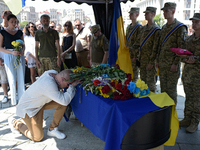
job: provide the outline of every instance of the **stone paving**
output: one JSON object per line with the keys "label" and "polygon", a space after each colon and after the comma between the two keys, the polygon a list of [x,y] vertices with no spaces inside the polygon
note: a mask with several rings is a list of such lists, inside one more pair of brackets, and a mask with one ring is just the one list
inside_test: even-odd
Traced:
{"label": "stone paving", "polygon": [[[67,135],[67,138],[63,140],[59,140],[55,138],[49,137],[47,135],[47,130],[53,116],[54,110],[49,110],[44,112],[44,121],[43,125],[44,137],[41,142],[34,142],[28,139],[22,134],[12,134],[9,128],[8,123],[8,118],[12,116],[16,118],[15,113],[15,107],[12,107],[10,101],[4,104],[1,103],[3,96],[2,88],[0,88],[0,150],[58,150],[103,150],[105,143],[94,135],[88,128],[84,126],[82,127],[80,121],[76,120],[74,115],[72,115],[69,122],[66,122],[63,118],[61,122],[60,121],[59,129]],[[180,128],[177,137],[175,146],[165,146],[165,150],[200,150],[200,124],[198,129],[195,133],[191,134],[185,132],[185,128]],[[180,121],[183,117],[183,113],[185,97],[183,90],[183,86],[178,84],[178,98],[177,111]],[[159,94],[159,82],[157,82],[157,88]],[[10,99],[10,94],[9,97]]]}

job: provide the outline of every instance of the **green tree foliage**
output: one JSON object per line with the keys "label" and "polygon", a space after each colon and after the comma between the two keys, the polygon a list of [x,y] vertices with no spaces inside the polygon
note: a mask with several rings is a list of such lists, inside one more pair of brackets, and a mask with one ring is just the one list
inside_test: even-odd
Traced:
{"label": "green tree foliage", "polygon": [[24,25],[25,27],[27,23],[28,25],[28,21],[24,21],[20,23],[19,23],[21,28],[24,28]]}
{"label": "green tree foliage", "polygon": [[162,27],[164,23],[164,18],[161,17],[161,14],[156,15],[154,18],[155,23],[156,22],[159,27]]}

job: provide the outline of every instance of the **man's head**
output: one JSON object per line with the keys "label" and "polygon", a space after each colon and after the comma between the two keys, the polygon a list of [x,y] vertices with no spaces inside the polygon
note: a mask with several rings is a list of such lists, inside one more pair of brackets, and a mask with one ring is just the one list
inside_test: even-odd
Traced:
{"label": "man's head", "polygon": [[85,22],[83,20],[81,23],[84,28],[85,26]]}
{"label": "man's head", "polygon": [[165,19],[169,19],[173,17],[174,17],[174,15],[176,7],[176,3],[170,2],[166,2],[168,3],[165,3],[163,8],[160,9],[163,10],[163,14],[165,18]]}
{"label": "man's head", "polygon": [[55,29],[56,29],[56,23],[54,21],[50,21],[50,26],[49,24],[50,28]]}
{"label": "man's head", "polygon": [[60,73],[56,75],[56,79],[57,79],[60,85],[60,88],[65,88],[67,87],[72,83],[74,82],[69,80],[70,78],[70,74],[73,73],[70,69],[66,69],[60,72]]}
{"label": "man's head", "polygon": [[81,22],[80,19],[75,19],[74,24],[77,30],[81,30],[82,28],[83,27]]}
{"label": "man's head", "polygon": [[200,13],[195,13],[192,18],[188,19],[191,20],[192,20],[192,28],[196,31],[200,31]]}
{"label": "man's head", "polygon": [[8,10],[4,10],[6,11],[3,11],[2,15],[3,21],[5,25],[6,28],[8,25],[7,21],[8,22],[7,20],[7,16],[11,14],[12,14],[12,12]]}
{"label": "man's head", "polygon": [[94,34],[95,37],[98,37],[101,33],[101,29],[99,24],[92,26],[91,29],[91,33]]}
{"label": "man's head", "polygon": [[42,25],[43,28],[48,29],[49,28],[50,18],[47,14],[45,14],[40,17],[40,21]]}
{"label": "man's head", "polygon": [[56,30],[59,32],[61,32],[62,28],[63,27],[59,24],[57,24],[56,27],[55,31]]}
{"label": "man's head", "polygon": [[39,20],[35,22],[36,27],[38,30],[42,28],[42,26],[40,20]]}
{"label": "man's head", "polygon": [[157,8],[155,7],[146,7],[146,10],[142,13],[145,13],[145,18],[146,20],[150,20],[154,18],[156,13]]}
{"label": "man's head", "polygon": [[139,10],[141,10],[137,7],[132,7],[129,12],[129,16],[130,20],[136,20],[139,15]]}

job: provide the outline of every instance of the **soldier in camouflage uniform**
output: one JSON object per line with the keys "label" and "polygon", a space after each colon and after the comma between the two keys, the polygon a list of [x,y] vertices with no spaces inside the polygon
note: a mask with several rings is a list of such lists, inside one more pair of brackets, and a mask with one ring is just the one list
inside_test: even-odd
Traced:
{"label": "soldier in camouflage uniform", "polygon": [[139,58],[140,64],[140,77],[148,86],[150,90],[150,91],[155,92],[156,88],[156,83],[155,79],[156,73],[155,62],[158,50],[158,46],[160,34],[160,29],[153,20],[156,13],[156,9],[158,8],[152,7],[148,7],[147,7],[145,12],[144,10],[145,15],[145,19],[148,21],[147,25],[146,25],[142,28],[141,33],[137,40],[136,41],[133,46],[134,48],[134,50],[136,50],[140,49],[140,54]]}
{"label": "soldier in camouflage uniform", "polygon": [[[137,22],[137,18],[139,15],[139,8],[137,7],[132,7],[130,11],[129,10],[129,14],[130,20],[133,22],[129,25],[128,26],[126,30],[126,33],[127,47],[129,47],[130,52],[130,56],[132,61],[133,75],[134,73],[133,81],[135,81],[138,79],[138,75],[139,69],[137,65],[136,67],[136,60],[132,58],[134,58],[138,59],[137,56],[138,54],[134,51],[132,46],[136,40],[141,30],[142,26],[143,25],[141,25]],[[136,53],[136,57],[135,55]]]}
{"label": "soldier in camouflage uniform", "polygon": [[[200,43],[200,13],[195,13],[193,17],[189,19],[192,20],[192,26],[195,31],[193,35],[189,36],[186,40],[186,49],[187,49],[194,54],[192,56],[188,56],[182,60],[185,62],[184,70],[183,71],[182,78],[184,89],[186,96],[185,106],[184,113],[184,119],[180,122],[180,126],[187,126],[186,131],[187,132],[193,133],[197,130],[200,119]],[[181,56],[184,57],[186,56]]]}
{"label": "soldier in camouflage uniform", "polygon": [[[161,92],[166,92],[174,101],[176,105],[177,102],[177,84],[180,73],[180,57],[170,50],[170,48],[182,48],[184,47],[184,43],[185,37],[187,34],[187,27],[179,22],[178,20],[174,18],[174,16],[176,5],[175,3],[167,2],[161,10],[163,10],[165,19],[167,19],[167,23],[162,26],[159,46],[158,61],[157,67],[159,67],[159,72],[161,88]],[[173,31],[166,39],[167,35],[174,29],[174,33]],[[176,26],[179,25],[181,26]],[[176,29],[174,28],[177,27]]]}
{"label": "soldier in camouflage uniform", "polygon": [[90,63],[92,67],[97,66],[95,65],[106,64],[108,60],[108,48],[109,46],[108,41],[104,34],[101,33],[101,29],[99,25],[98,24],[91,27],[91,33],[93,34],[91,38],[90,45],[91,49],[90,50],[90,58],[89,56],[90,60]]}

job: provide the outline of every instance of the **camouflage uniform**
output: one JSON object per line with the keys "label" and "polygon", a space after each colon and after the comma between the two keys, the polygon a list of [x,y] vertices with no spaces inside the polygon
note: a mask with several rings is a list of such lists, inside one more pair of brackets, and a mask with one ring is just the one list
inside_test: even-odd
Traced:
{"label": "camouflage uniform", "polygon": [[[127,46],[128,46],[130,50],[130,55],[132,61],[133,58],[137,58],[137,54],[138,55],[134,50],[132,47],[132,46],[136,40],[141,30],[142,26],[141,25],[136,28],[138,29],[135,29],[134,33],[131,35],[127,44]],[[138,79],[138,75],[139,69],[136,65],[135,62],[132,62],[133,73],[134,75],[133,81],[136,81]],[[139,23],[137,21],[135,25],[130,24],[127,28],[126,33],[126,38],[127,40],[129,36],[132,31]]]}
{"label": "camouflage uniform", "polygon": [[[156,75],[155,62],[158,50],[158,46],[160,34],[160,29],[156,29],[154,32],[147,40],[140,51],[139,62],[140,60],[140,77],[148,86],[150,90],[150,91],[155,92],[156,88],[156,84],[155,77]],[[138,50],[141,45],[147,36],[157,25],[155,23],[148,27],[148,25],[146,25],[142,28],[140,36],[135,43],[133,47]],[[147,70],[146,68],[148,65],[149,64],[150,64],[154,66],[151,70]]]}
{"label": "camouflage uniform", "polygon": [[183,71],[182,78],[184,89],[184,91],[186,95],[185,107],[184,112],[185,119],[189,120],[193,123],[199,123],[200,119],[200,58],[200,35],[199,37],[195,37],[194,34],[192,35],[186,39],[186,49],[193,53],[196,58],[195,57],[195,62],[194,64],[190,64],[185,62],[184,70]]}
{"label": "camouflage uniform", "polygon": [[[166,92],[174,101],[176,105],[177,101],[177,85],[178,79],[180,75],[180,57],[178,57],[175,53],[170,50],[170,48],[182,48],[184,47],[184,43],[185,37],[187,34],[187,27],[185,26],[181,26],[173,32],[170,36],[164,43],[161,48],[161,45],[164,39],[169,32],[180,23],[176,18],[173,23],[169,25],[165,24],[162,28],[161,31],[159,51],[158,61],[159,65],[159,74],[160,78],[161,92]],[[172,72],[170,71],[171,67],[173,64],[177,66],[177,70],[176,72]]]}
{"label": "camouflage uniform", "polygon": [[41,68],[38,68],[38,72],[41,76],[45,71],[50,70],[56,70],[58,73],[60,71],[59,67],[57,65],[57,58],[55,57],[39,57],[39,62],[40,60],[41,64],[44,64],[39,67]]}
{"label": "camouflage uniform", "polygon": [[105,51],[108,51],[108,47],[109,47],[108,41],[104,34],[102,34],[96,39],[95,40],[94,35],[92,36],[90,44],[91,48],[91,54],[92,66],[101,64],[102,63]]}

